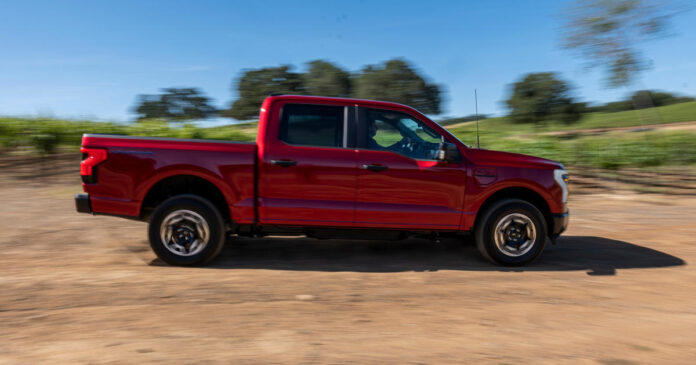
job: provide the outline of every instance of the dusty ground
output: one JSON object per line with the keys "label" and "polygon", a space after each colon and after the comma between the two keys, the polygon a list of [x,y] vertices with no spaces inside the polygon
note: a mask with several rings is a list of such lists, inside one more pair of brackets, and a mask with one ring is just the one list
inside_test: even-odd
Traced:
{"label": "dusty ground", "polygon": [[538,263],[522,269],[503,269],[483,262],[473,247],[450,241],[437,244],[422,239],[399,242],[358,242],[271,238],[256,241],[242,240],[227,246],[220,258],[207,268],[179,268],[164,266],[155,260],[145,240],[145,224],[114,218],[75,214],[71,194],[80,189],[76,184],[4,181],[0,181],[0,364],[67,363],[449,363],[590,363],[613,364],[691,363],[696,359],[696,230],[696,198],[623,194],[574,196],[571,201],[572,225],[557,246],[549,246]]}

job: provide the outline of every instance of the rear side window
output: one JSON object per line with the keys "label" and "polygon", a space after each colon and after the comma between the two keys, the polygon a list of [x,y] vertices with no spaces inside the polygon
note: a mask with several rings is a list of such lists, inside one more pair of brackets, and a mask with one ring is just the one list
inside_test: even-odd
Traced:
{"label": "rear side window", "polygon": [[343,147],[344,132],[344,106],[328,106],[293,104],[288,104],[283,106],[281,119],[279,139],[287,143],[294,145],[329,147]]}

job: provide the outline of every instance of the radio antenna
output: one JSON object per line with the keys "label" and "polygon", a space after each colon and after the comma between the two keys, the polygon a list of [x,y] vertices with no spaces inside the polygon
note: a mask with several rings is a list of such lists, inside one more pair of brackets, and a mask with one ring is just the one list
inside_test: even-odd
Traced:
{"label": "radio antenna", "polygon": [[480,148],[479,129],[478,106],[477,108],[477,91],[475,88],[475,112],[476,122],[477,142],[477,148]]}

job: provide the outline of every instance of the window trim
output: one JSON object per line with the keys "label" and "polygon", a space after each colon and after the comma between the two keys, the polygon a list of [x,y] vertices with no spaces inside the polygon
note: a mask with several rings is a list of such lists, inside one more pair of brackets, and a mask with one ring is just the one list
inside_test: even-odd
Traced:
{"label": "window trim", "polygon": [[[316,103],[304,103],[288,102],[281,105],[278,122],[278,126],[277,137],[278,141],[286,145],[294,147],[328,148],[339,149],[347,149],[348,145],[347,130],[349,129],[348,124],[348,117],[349,113],[347,110],[351,107],[344,105]],[[341,146],[324,146],[300,144],[294,144],[282,139],[284,115],[286,106],[312,106],[342,108],[344,109],[342,115],[342,130],[343,134],[341,144]]]}

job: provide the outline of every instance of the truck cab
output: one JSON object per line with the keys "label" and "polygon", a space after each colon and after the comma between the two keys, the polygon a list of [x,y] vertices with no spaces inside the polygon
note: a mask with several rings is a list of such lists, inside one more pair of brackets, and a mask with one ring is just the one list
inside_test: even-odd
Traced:
{"label": "truck cab", "polygon": [[228,235],[302,234],[318,238],[365,238],[396,239],[414,235],[443,236],[472,236],[484,257],[498,264],[519,265],[531,262],[541,253],[548,238],[555,240],[568,225],[567,174],[561,163],[524,155],[470,148],[446,130],[413,108],[395,103],[355,99],[284,95],[267,97],[261,106],[256,144],[221,141],[186,140],[90,135],[83,136],[83,185],[86,193],[76,197],[79,211],[97,214],[115,214],[149,222],[151,246],[161,259],[172,264],[193,265],[209,261],[216,255]]}

